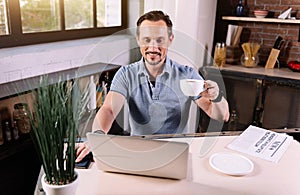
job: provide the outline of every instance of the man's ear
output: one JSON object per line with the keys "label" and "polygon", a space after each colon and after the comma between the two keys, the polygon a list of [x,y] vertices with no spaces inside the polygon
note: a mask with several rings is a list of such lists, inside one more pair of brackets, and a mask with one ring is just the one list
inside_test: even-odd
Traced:
{"label": "man's ear", "polygon": [[170,46],[174,39],[174,34],[172,34],[169,38],[169,46]]}

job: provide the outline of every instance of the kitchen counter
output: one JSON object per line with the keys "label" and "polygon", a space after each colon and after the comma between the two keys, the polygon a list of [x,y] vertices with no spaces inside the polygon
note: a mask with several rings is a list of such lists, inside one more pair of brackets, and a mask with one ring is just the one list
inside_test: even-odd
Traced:
{"label": "kitchen counter", "polygon": [[[299,72],[295,72],[287,68],[283,68],[265,69],[265,68],[261,66],[253,67],[255,68],[250,68],[244,67],[240,65],[232,65],[226,64],[225,66],[219,69],[222,74],[223,74],[242,77],[249,78],[264,79],[270,81],[274,81],[276,82],[294,86],[298,88],[300,88],[300,74]],[[217,70],[219,68],[210,66],[209,67],[205,67],[205,71],[208,71],[213,69]]]}
{"label": "kitchen counter", "polygon": [[228,65],[226,64],[225,66],[221,68],[221,71],[232,71],[248,73],[249,74],[264,75],[269,77],[280,78],[292,79],[300,81],[300,73],[296,72],[293,71],[287,68],[281,68],[267,69],[263,67],[259,66],[253,68],[249,68],[238,65]]}

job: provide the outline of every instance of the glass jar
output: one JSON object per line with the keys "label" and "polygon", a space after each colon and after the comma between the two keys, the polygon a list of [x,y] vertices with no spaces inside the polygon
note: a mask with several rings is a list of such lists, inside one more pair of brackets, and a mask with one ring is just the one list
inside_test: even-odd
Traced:
{"label": "glass jar", "polygon": [[226,44],[224,43],[218,43],[220,42],[216,43],[214,54],[214,61],[216,66],[219,67],[223,67],[225,65],[226,59]]}
{"label": "glass jar", "polygon": [[31,129],[30,119],[28,113],[28,105],[25,103],[18,103],[14,105],[13,117],[16,122],[17,127],[20,133],[23,134],[29,133]]}
{"label": "glass jar", "polygon": [[252,55],[242,54],[241,59],[241,64],[245,67],[250,67],[248,68],[255,67],[258,65],[259,61],[259,56],[257,54],[254,56]]}

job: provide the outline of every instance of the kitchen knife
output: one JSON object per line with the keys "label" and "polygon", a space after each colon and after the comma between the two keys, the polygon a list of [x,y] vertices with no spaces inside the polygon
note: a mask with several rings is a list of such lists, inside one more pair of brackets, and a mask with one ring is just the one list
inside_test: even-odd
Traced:
{"label": "kitchen knife", "polygon": [[278,45],[278,49],[281,49],[282,46],[285,41],[283,40],[282,39]]}
{"label": "kitchen knife", "polygon": [[274,44],[273,48],[276,49],[280,49],[280,47],[282,43],[281,43],[283,39],[281,36],[278,36]]}

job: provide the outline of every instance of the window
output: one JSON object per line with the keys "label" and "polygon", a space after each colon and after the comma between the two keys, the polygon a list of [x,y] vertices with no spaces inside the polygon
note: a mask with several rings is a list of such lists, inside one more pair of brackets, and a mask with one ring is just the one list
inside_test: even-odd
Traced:
{"label": "window", "polygon": [[3,35],[7,35],[9,34],[8,27],[7,15],[6,4],[5,0],[0,0],[0,36]]}
{"label": "window", "polygon": [[127,0],[0,0],[0,48],[24,45],[57,41],[108,35],[126,28],[127,22]]}

